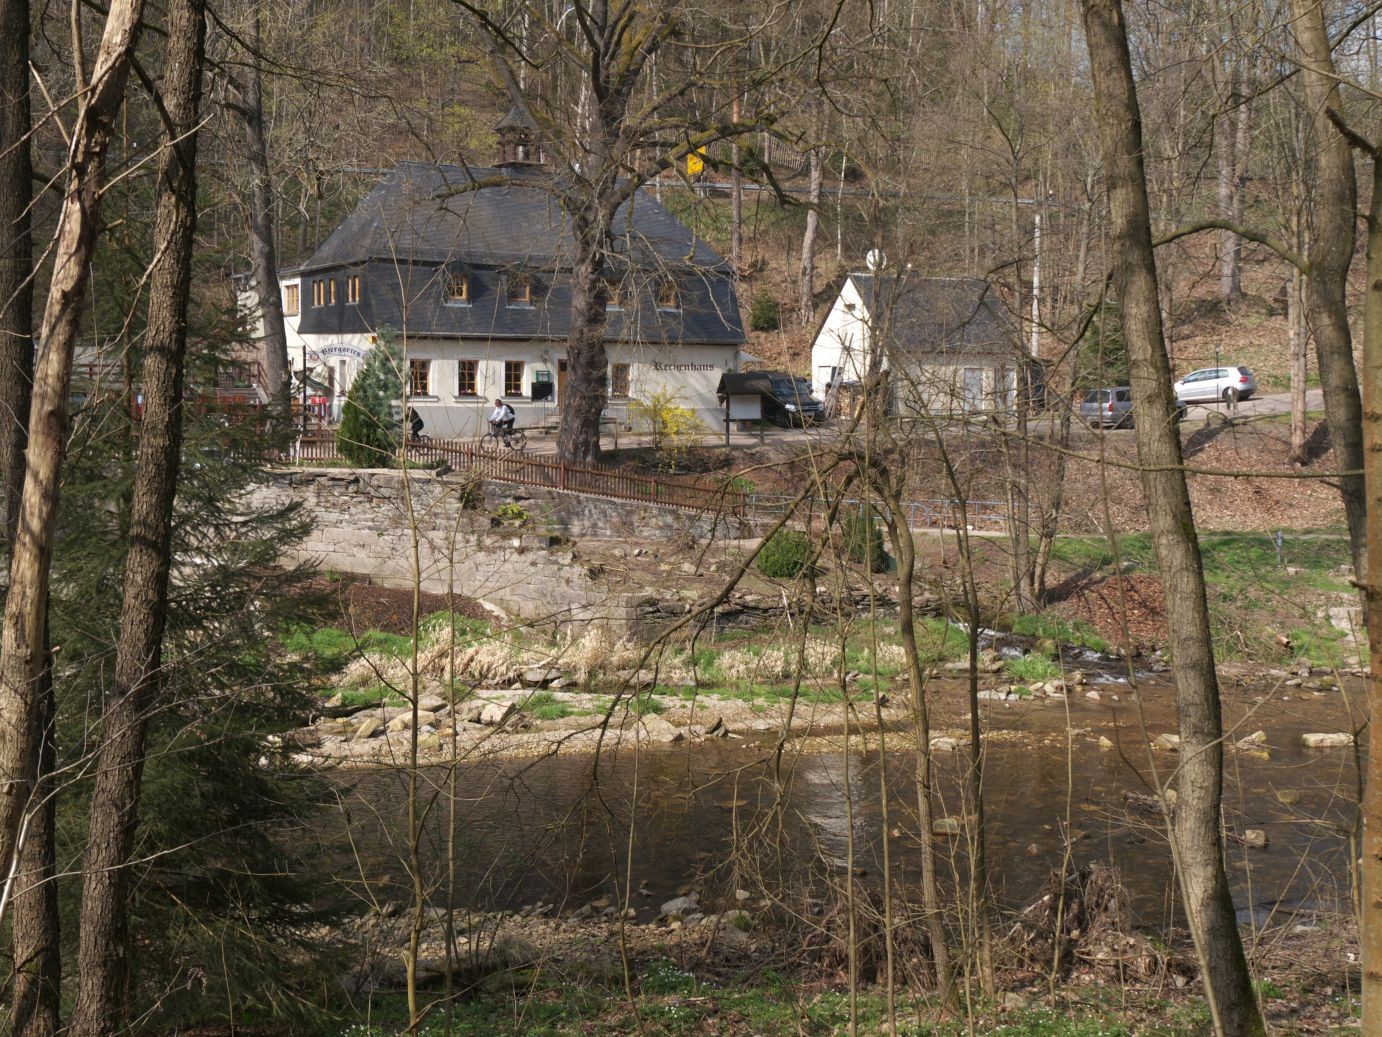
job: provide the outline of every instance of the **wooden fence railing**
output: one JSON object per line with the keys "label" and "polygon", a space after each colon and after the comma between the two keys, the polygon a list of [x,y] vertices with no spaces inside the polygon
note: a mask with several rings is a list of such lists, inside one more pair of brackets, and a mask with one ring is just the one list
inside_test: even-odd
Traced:
{"label": "wooden fence railing", "polygon": [[[718,510],[741,516],[747,512],[746,494],[687,477],[638,474],[615,468],[571,466],[548,457],[529,456],[515,451],[487,449],[470,442],[449,440],[435,440],[406,446],[409,460],[415,463],[447,461],[456,471],[473,471],[487,479],[697,510]],[[302,462],[341,460],[333,436],[308,435],[300,439],[294,460]]]}

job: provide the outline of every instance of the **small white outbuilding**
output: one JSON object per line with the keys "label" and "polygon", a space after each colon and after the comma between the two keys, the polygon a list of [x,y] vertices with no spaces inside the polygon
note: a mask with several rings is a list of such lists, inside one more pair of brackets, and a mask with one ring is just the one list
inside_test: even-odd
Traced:
{"label": "small white outbuilding", "polygon": [[1017,328],[989,283],[981,279],[924,277],[911,274],[850,273],[812,341],[812,387],[818,397],[829,400],[841,387],[863,382],[874,360],[887,375],[892,413],[942,417],[1010,411],[1015,408],[1020,372],[1033,366]]}

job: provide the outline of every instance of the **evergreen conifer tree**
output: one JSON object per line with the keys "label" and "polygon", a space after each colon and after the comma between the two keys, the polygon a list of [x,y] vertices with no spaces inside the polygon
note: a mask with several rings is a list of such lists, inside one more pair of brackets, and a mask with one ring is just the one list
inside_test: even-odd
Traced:
{"label": "evergreen conifer tree", "polygon": [[392,413],[393,406],[403,395],[403,359],[397,348],[395,335],[386,329],[379,332],[377,344],[369,350],[362,368],[353,381],[342,411],[342,419],[337,434],[338,450],[343,458],[357,467],[377,468],[391,466],[400,442],[399,425]]}

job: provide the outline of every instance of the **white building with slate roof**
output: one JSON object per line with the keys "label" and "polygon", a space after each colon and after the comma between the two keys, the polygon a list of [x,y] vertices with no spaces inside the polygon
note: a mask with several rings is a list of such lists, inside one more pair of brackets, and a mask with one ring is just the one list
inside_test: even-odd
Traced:
{"label": "white building with slate roof", "polygon": [[[536,147],[511,115],[501,128],[501,162],[492,169],[402,161],[380,181],[305,263],[280,275],[291,360],[300,372],[304,353],[314,378],[328,387],[336,413],[368,350],[388,331],[407,355],[409,400],[434,438],[480,435],[497,396],[511,403],[523,427],[557,420],[566,385],[566,346],[570,301],[570,225]],[[629,400],[667,387],[714,425],[720,412],[714,392],[722,374],[735,369],[745,336],[730,265],[644,191],[618,211],[614,252],[605,266],[610,293],[606,341],[609,359],[607,416],[621,421]]]}
{"label": "white building with slate roof", "polygon": [[1019,371],[1032,366],[1014,323],[988,283],[978,278],[940,278],[901,274],[850,273],[812,341],[812,392],[823,400],[834,386],[862,382],[876,354],[881,370],[888,372],[891,411],[895,413],[948,417],[975,412],[1009,412],[1015,405]]}

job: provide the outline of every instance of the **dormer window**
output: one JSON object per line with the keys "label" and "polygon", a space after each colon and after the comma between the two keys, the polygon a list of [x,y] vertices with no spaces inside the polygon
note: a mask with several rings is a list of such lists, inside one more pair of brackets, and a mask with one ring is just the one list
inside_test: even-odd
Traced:
{"label": "dormer window", "polygon": [[346,300],[348,304],[359,304],[361,297],[361,279],[360,275],[349,275],[346,279]]}
{"label": "dormer window", "polygon": [[618,310],[623,308],[621,282],[612,278],[606,278],[604,284],[606,292],[606,309]]}
{"label": "dormer window", "polygon": [[336,304],[336,289],[334,279],[320,278],[312,281],[312,306],[319,307]]}
{"label": "dormer window", "polygon": [[532,283],[527,277],[517,276],[508,279],[506,300],[508,306],[527,307],[532,306]]}
{"label": "dormer window", "polygon": [[447,275],[446,288],[446,302],[455,305],[468,305],[470,301],[469,294],[469,279],[465,273],[451,273]]}
{"label": "dormer window", "polygon": [[660,283],[657,293],[657,308],[665,310],[680,310],[679,294],[675,282],[667,278]]}

